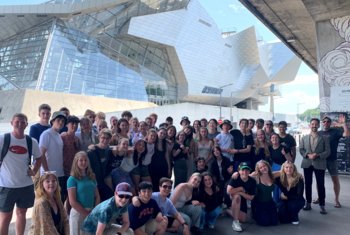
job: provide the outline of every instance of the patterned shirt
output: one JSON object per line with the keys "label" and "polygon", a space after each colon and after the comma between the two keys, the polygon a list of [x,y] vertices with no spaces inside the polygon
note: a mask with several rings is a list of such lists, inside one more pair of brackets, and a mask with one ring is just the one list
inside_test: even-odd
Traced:
{"label": "patterned shirt", "polygon": [[104,201],[95,207],[88,216],[87,216],[82,225],[82,230],[90,233],[95,234],[97,228],[98,222],[105,224],[106,224],[108,228],[112,223],[115,223],[116,219],[120,217],[122,214],[127,213],[127,208],[128,204],[127,204],[123,207],[117,207],[114,196]]}

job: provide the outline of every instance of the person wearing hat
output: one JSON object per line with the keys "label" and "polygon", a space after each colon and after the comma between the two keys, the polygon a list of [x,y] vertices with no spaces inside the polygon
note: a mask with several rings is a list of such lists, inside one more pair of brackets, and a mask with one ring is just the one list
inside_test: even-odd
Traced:
{"label": "person wearing hat", "polygon": [[[332,178],[333,186],[335,197],[335,203],[334,208],[342,208],[339,200],[340,188],[340,184],[338,175],[337,154],[337,149],[339,142],[340,138],[345,137],[350,137],[350,131],[346,124],[345,115],[340,113],[338,120],[338,124],[339,122],[343,127],[331,127],[332,121],[329,116],[323,116],[322,122],[323,130],[318,133],[323,136],[328,136],[330,143],[330,151],[331,151],[330,155],[327,159],[327,169]],[[317,204],[319,201],[317,197],[313,202]]]}
{"label": "person wearing hat", "polygon": [[190,121],[188,117],[186,116],[184,116],[181,118],[180,125],[184,128],[189,125],[190,125],[191,122]]}
{"label": "person wearing hat", "polygon": [[229,120],[225,120],[220,124],[221,132],[221,133],[216,136],[214,140],[215,143],[220,146],[220,147],[222,151],[222,155],[227,158],[232,162],[233,160],[233,155],[231,152],[234,146],[233,137],[229,132],[232,128],[233,127],[230,121]]}
{"label": "person wearing hat", "polygon": [[63,163],[63,142],[60,134],[60,130],[66,125],[67,119],[64,113],[59,111],[54,112],[50,121],[51,127],[42,133],[40,137],[39,143],[39,147],[42,155],[42,159],[41,174],[46,171],[55,171],[58,178],[59,183],[61,190],[61,199],[63,203],[67,197],[67,177],[65,177]]}
{"label": "person wearing hat", "polygon": [[[153,185],[150,182],[144,181],[139,184],[139,193],[138,197],[133,197],[133,202],[128,207],[130,226],[133,230],[136,235],[140,235],[155,234],[159,235],[164,234],[167,228],[168,220],[166,216],[163,216],[161,211],[156,201],[151,198]],[[137,201],[137,204],[134,202]]]}
{"label": "person wearing hat", "polygon": [[247,200],[253,200],[256,192],[256,180],[249,176],[251,169],[247,162],[243,162],[238,166],[239,172],[238,170],[239,176],[235,179],[231,178],[227,187],[227,193],[230,197],[231,201],[231,210],[228,211],[231,215],[233,217],[233,221],[232,226],[233,230],[239,232],[243,231],[240,222],[246,221],[247,217]]}
{"label": "person wearing hat", "polygon": [[[99,234],[98,235],[106,234],[131,235],[135,233],[129,228],[130,224],[128,210],[128,206],[129,200],[132,196],[131,187],[128,183],[122,182],[117,185],[115,189],[114,196],[104,201],[97,205],[85,219],[82,225],[81,230],[87,235]],[[121,215],[122,225],[119,225],[114,223]]]}

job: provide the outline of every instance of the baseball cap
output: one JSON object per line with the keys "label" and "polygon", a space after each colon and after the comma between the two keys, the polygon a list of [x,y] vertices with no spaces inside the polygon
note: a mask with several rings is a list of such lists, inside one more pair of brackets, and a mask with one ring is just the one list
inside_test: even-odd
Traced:
{"label": "baseball cap", "polygon": [[121,183],[120,183],[116,186],[115,191],[118,195],[127,195],[132,196],[131,187],[128,183],[123,182]]}
{"label": "baseball cap", "polygon": [[247,162],[242,162],[241,164],[240,162],[239,169],[240,170],[249,169],[247,170],[251,171],[251,169]]}

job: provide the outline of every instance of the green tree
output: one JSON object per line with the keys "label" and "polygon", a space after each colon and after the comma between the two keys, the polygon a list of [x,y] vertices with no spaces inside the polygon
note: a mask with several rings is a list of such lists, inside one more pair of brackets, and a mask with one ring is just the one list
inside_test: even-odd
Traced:
{"label": "green tree", "polygon": [[303,121],[310,122],[311,118],[315,118],[313,117],[319,118],[320,116],[320,110],[318,106],[317,108],[311,109],[306,110],[305,112],[299,115],[298,116],[299,119]]}

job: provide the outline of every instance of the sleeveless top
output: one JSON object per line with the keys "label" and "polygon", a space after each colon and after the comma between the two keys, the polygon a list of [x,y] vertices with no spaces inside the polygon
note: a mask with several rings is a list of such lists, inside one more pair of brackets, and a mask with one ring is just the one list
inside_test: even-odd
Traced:
{"label": "sleeveless top", "polygon": [[257,189],[256,200],[260,202],[269,202],[273,200],[272,197],[272,192],[274,191],[275,185],[273,184],[270,186],[263,184],[260,180],[260,176],[259,179],[259,183],[257,185]]}
{"label": "sleeveless top", "polygon": [[210,153],[212,148],[211,147],[209,140],[206,144],[202,144],[201,142],[198,142],[198,157],[202,157],[206,160],[208,158],[209,154]]}

